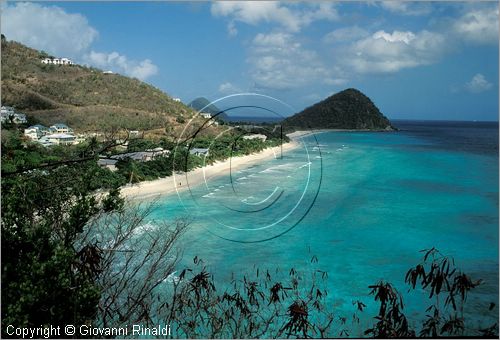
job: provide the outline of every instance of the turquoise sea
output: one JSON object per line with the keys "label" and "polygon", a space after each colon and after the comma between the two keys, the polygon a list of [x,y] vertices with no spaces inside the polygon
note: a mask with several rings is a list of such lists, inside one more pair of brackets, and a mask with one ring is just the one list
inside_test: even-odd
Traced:
{"label": "turquoise sea", "polygon": [[435,247],[445,254],[454,257],[456,265],[475,279],[483,279],[484,283],[469,295],[466,306],[466,319],[475,327],[487,327],[498,321],[498,306],[488,311],[490,302],[498,303],[499,188],[498,123],[395,121],[400,131],[387,133],[351,132],[325,132],[302,138],[300,148],[245,169],[236,170],[177,195],[161,198],[151,216],[151,221],[173,221],[176,217],[189,216],[193,222],[181,241],[184,251],[179,270],[192,265],[193,256],[201,257],[217,282],[224,286],[232,276],[250,272],[256,267],[267,268],[295,269],[306,273],[311,267],[311,258],[314,254],[319,260],[317,266],[328,272],[328,304],[336,315],[352,316],[354,300],[360,300],[369,306],[361,315],[361,330],[372,324],[377,310],[367,287],[383,279],[394,284],[406,299],[405,311],[412,324],[418,324],[430,302],[423,291],[409,292],[404,280],[407,270],[418,263],[422,257],[420,250]]}

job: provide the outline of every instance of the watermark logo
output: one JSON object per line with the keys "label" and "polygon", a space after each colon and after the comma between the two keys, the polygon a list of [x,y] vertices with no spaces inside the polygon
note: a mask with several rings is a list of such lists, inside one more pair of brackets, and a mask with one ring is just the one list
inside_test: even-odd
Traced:
{"label": "watermark logo", "polygon": [[323,162],[320,144],[312,129],[292,133],[284,122],[286,116],[295,113],[291,106],[273,97],[252,93],[240,93],[215,100],[204,107],[187,123],[178,139],[174,154],[174,179],[179,199],[189,214],[198,218],[209,232],[223,239],[236,242],[251,243],[267,241],[284,235],[302,222],[310,212],[318,196],[323,176]]}

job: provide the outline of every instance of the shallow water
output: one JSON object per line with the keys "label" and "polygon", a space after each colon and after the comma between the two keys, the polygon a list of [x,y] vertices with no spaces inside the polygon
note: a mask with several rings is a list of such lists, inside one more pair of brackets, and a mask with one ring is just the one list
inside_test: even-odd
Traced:
{"label": "shallow water", "polygon": [[458,267],[476,279],[482,278],[485,283],[470,294],[466,306],[466,320],[472,320],[472,326],[487,327],[498,320],[498,306],[488,312],[489,302],[498,302],[498,124],[442,122],[395,122],[402,131],[391,133],[323,133],[303,138],[301,147],[275,159],[230,173],[185,192],[161,199],[151,217],[152,221],[168,220],[187,215],[195,221],[181,241],[184,247],[184,259],[179,268],[191,264],[194,256],[202,257],[218,282],[224,285],[234,273],[250,272],[254,266],[292,268],[305,272],[311,267],[311,255],[317,255],[320,268],[329,272],[329,303],[338,315],[352,315],[352,301],[360,299],[369,306],[362,316],[362,328],[372,323],[376,311],[367,287],[382,279],[392,282],[410,302],[405,309],[413,324],[418,322],[431,302],[420,292],[408,294],[403,280],[407,270],[418,263],[422,256],[420,250],[436,247],[443,253],[454,257]]}

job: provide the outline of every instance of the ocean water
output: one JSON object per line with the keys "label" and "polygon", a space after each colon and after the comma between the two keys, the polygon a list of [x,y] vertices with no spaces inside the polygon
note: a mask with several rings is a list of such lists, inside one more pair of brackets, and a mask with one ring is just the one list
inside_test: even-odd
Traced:
{"label": "ocean water", "polygon": [[[422,290],[409,292],[404,280],[407,270],[419,263],[422,257],[420,250],[435,247],[444,254],[454,257],[456,265],[475,279],[482,279],[484,283],[469,294],[465,310],[467,320],[472,327],[487,327],[498,320],[498,306],[489,312],[490,302],[498,302],[498,237],[499,214],[498,123],[460,122],[395,121],[400,131],[389,133],[346,132],[328,132],[302,138],[299,148],[248,168],[232,171],[180,194],[162,198],[157,204],[149,222],[172,221],[177,217],[188,216],[193,222],[181,241],[185,253],[178,270],[191,265],[194,256],[201,257],[219,285],[227,284],[233,276],[251,272],[256,268],[280,268],[286,272],[291,268],[306,273],[311,270],[311,258],[314,254],[319,261],[316,266],[328,272],[328,307],[338,316],[351,316],[354,310],[353,301],[360,300],[369,306],[358,316],[362,319],[356,335],[373,323],[377,308],[367,287],[383,279],[392,283],[403,295],[406,301],[405,312],[413,325],[419,325],[425,310],[432,302]],[[308,278],[305,274],[302,280],[307,284]],[[183,185],[190,180],[183,178]]]}

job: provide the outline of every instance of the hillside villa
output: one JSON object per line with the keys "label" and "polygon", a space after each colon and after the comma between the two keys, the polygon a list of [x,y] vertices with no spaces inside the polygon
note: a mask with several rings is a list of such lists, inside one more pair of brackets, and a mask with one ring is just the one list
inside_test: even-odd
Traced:
{"label": "hillside villa", "polygon": [[209,149],[207,148],[193,148],[189,150],[190,154],[198,156],[203,156],[208,157],[209,155]]}
{"label": "hillside villa", "polygon": [[260,134],[253,134],[251,135],[246,135],[242,137],[243,139],[247,140],[260,139],[264,142],[266,141],[267,137],[266,135]]}
{"label": "hillside villa", "polygon": [[74,63],[71,59],[67,58],[45,58],[41,60],[41,63],[45,64],[62,65],[74,65]]}
{"label": "hillside villa", "polygon": [[14,108],[9,106],[1,106],[0,115],[1,123],[5,123],[9,121],[9,118],[13,124],[26,124],[27,120],[26,115],[22,113],[16,112]]}
{"label": "hillside villa", "polygon": [[77,144],[81,142],[81,138],[77,138],[73,133],[73,129],[62,123],[58,123],[53,125],[48,128],[40,124],[37,124],[29,127],[24,130],[24,135],[31,140],[39,143],[44,146],[61,145],[70,145]]}
{"label": "hillside villa", "polygon": [[108,157],[102,156],[101,155],[98,161],[98,165],[102,167],[107,167],[109,170],[114,171],[116,170],[116,163],[120,160],[124,160],[128,158],[140,162],[146,162],[155,159],[159,157],[165,157],[170,154],[170,150],[164,149],[162,147],[158,147],[153,149],[146,149],[145,151],[131,152],[113,155]]}

